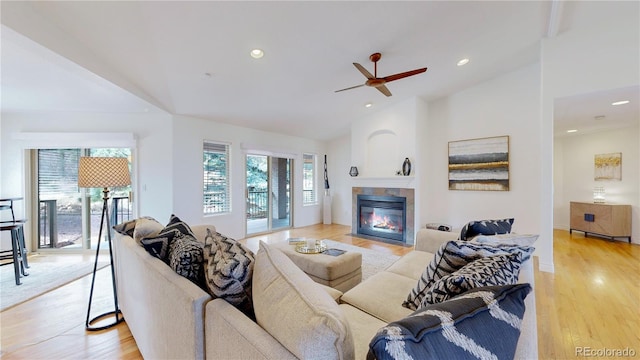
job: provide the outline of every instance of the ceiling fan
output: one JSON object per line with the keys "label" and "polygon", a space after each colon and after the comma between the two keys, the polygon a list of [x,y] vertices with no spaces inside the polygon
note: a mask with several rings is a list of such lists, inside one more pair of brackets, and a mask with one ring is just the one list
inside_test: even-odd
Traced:
{"label": "ceiling fan", "polygon": [[358,63],[352,63],[368,80],[363,84],[342,89],[334,91],[337,92],[358,88],[366,85],[375,88],[388,97],[393,95],[385,85],[386,83],[421,73],[425,72],[427,68],[422,68],[379,78],[377,76],[377,63],[381,57],[381,53],[373,53],[369,58],[374,64],[374,73],[373,75]]}

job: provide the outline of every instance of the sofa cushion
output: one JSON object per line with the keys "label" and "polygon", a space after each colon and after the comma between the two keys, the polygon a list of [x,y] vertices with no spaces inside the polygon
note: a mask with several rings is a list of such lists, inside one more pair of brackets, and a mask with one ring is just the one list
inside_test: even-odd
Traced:
{"label": "sofa cushion", "polygon": [[141,244],[141,239],[143,238],[156,237],[163,230],[164,226],[156,220],[150,217],[142,217],[135,220],[135,227],[132,236],[136,242],[136,243]]}
{"label": "sofa cushion", "polygon": [[203,286],[204,271],[203,244],[190,235],[180,234],[174,238],[170,245],[168,258],[169,266],[178,274],[190,280],[199,286]]}
{"label": "sofa cushion", "polygon": [[386,269],[385,271],[394,273],[411,278],[416,280],[420,278],[424,270],[432,259],[435,254],[423,251],[414,250],[403,256]]}
{"label": "sofa cushion", "polygon": [[452,297],[463,293],[474,288],[488,286],[509,285],[517,283],[521,262],[521,253],[496,255],[477,259],[464,266],[460,269],[435,281],[431,288],[427,291],[420,307],[445,301]]}
{"label": "sofa cushion", "polygon": [[509,219],[485,220],[471,221],[464,226],[461,230],[459,240],[469,240],[475,236],[480,234],[487,235],[505,234],[511,232],[512,225],[514,222],[514,218],[507,218]]}
{"label": "sofa cushion", "polygon": [[252,297],[252,281],[255,259],[253,252],[234,239],[226,237],[218,232],[214,233],[208,228],[204,243],[205,280],[209,293],[215,298],[222,298],[236,307],[252,319],[254,319]]}
{"label": "sofa cushion", "polygon": [[387,325],[388,322],[385,322],[362,311],[348,304],[340,304],[340,308],[343,312],[348,320],[351,331],[353,335],[355,355],[354,359],[365,359],[368,352],[370,341],[376,334],[379,329]]}
{"label": "sofa cushion", "polygon": [[376,317],[385,322],[398,320],[406,316],[413,311],[398,305],[406,298],[406,295],[415,284],[416,280],[394,273],[386,271],[381,271],[370,277],[355,287],[344,293],[340,300],[344,303],[348,304]]}
{"label": "sofa cushion", "polygon": [[268,332],[298,358],[303,359],[354,359],[354,344],[351,331],[346,317],[340,307],[322,287],[313,281],[284,254],[261,241],[256,258],[253,283],[254,306],[257,323]]}
{"label": "sofa cushion", "polygon": [[513,245],[528,246],[532,246],[538,238],[540,236],[536,234],[526,234],[508,233],[510,234],[486,235],[479,235],[470,240],[473,242],[498,246],[503,245]]}
{"label": "sofa cushion", "polygon": [[521,253],[522,257],[522,262],[527,261],[535,249],[533,247],[521,246],[513,246],[507,245],[495,246],[464,241],[457,240],[444,243],[436,253],[431,261],[424,271],[417,283],[407,296],[406,300],[403,302],[403,306],[415,311],[420,305],[427,290],[430,289],[434,282],[446,275],[453,273],[472,261],[482,257],[503,254]]}
{"label": "sofa cushion", "polygon": [[389,324],[381,329],[371,341],[368,358],[383,359],[463,359],[471,358],[492,359],[513,359],[515,354],[525,309],[524,300],[531,289],[530,284],[515,284],[517,285],[496,286],[477,288],[444,302],[428,306],[417,311],[410,316]]}

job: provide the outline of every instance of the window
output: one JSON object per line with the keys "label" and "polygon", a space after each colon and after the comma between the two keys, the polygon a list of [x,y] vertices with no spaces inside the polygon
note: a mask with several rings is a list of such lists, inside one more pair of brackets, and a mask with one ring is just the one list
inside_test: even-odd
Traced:
{"label": "window", "polygon": [[310,154],[303,154],[303,205],[313,205],[317,203],[316,186],[316,155]]}
{"label": "window", "polygon": [[206,215],[226,213],[231,211],[230,181],[229,166],[229,145],[221,142],[204,141],[203,148],[203,213]]}

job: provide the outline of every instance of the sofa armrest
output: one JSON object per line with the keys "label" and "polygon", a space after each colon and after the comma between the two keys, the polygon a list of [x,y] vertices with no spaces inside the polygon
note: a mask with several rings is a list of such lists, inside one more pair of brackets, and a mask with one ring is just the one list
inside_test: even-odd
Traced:
{"label": "sofa armrest", "polygon": [[187,279],[179,275],[162,261],[152,256],[130,237],[116,233],[113,243],[115,253],[114,257],[119,305],[129,328],[143,357],[150,359],[169,358],[181,358],[204,359],[204,324],[203,317],[206,303],[212,299],[209,294]]}
{"label": "sofa armrest", "polygon": [[514,358],[517,359],[538,359],[537,317],[534,270],[533,257],[531,257],[522,263],[518,280],[519,283],[530,283],[532,290],[525,300],[525,305],[526,309],[521,326],[521,333]]}
{"label": "sofa armrest", "polygon": [[449,232],[437,230],[423,228],[418,230],[416,236],[414,248],[415,250],[424,251],[435,254],[438,250],[442,244],[448,241],[457,239],[460,233],[460,229],[454,229]]}
{"label": "sofa armrest", "polygon": [[296,357],[266,331],[236,308],[222,299],[215,299],[207,304],[205,317],[206,349],[206,355],[208,359],[296,359]]}

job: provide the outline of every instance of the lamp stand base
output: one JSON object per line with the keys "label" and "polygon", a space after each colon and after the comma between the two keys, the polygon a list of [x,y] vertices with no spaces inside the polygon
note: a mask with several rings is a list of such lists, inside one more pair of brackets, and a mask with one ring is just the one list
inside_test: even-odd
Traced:
{"label": "lamp stand base", "polygon": [[[87,322],[87,326],[84,328],[88,331],[98,331],[110,328],[124,321],[124,319],[120,310],[112,311],[104,313],[95,317]],[[92,322],[93,323],[109,316],[115,316],[115,321],[109,324],[101,326],[96,327],[92,326]]]}

